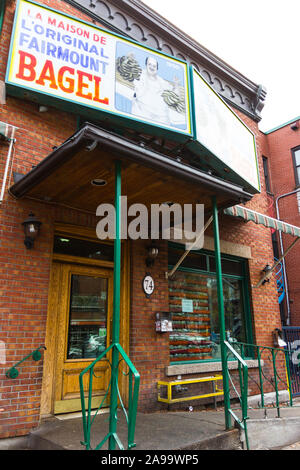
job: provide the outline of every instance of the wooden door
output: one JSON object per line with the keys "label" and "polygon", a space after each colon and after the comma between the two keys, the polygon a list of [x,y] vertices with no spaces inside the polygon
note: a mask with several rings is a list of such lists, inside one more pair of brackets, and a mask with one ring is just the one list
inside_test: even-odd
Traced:
{"label": "wooden door", "polygon": [[[79,374],[97,357],[109,346],[111,338],[111,325],[113,298],[113,270],[89,266],[84,266],[69,264],[60,264],[60,279],[56,286],[59,292],[53,292],[53,297],[58,303],[58,319],[55,375],[54,388],[54,413],[57,414],[77,411],[81,409],[79,382]],[[110,378],[109,357],[105,357],[96,367],[93,382],[93,408],[98,407],[106,392]],[[88,390],[88,373],[84,384]]]}

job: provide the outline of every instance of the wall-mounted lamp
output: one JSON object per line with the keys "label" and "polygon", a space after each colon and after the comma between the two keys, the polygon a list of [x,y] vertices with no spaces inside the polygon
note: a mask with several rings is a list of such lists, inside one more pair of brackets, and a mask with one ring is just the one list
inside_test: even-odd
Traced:
{"label": "wall-mounted lamp", "polygon": [[27,219],[22,223],[24,230],[25,237],[24,242],[25,245],[27,249],[29,249],[33,248],[35,239],[36,239],[39,233],[40,227],[42,224],[34,215],[31,211]]}
{"label": "wall-mounted lamp", "polygon": [[157,245],[156,247],[153,243],[148,247],[147,252],[148,255],[146,259],[146,264],[148,267],[153,266],[154,262],[158,255],[159,249],[158,251]]}
{"label": "wall-mounted lamp", "polygon": [[[272,270],[272,267],[268,264],[267,264],[262,271],[263,276],[267,274],[268,274],[268,272]],[[268,282],[270,282],[271,275],[270,273],[270,276],[267,277],[263,280],[262,285]]]}

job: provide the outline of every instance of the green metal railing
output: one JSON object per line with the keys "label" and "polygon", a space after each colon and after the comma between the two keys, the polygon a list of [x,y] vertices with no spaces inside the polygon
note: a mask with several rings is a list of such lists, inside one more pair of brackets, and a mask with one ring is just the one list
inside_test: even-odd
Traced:
{"label": "green metal railing", "polygon": [[[291,377],[290,370],[291,352],[286,349],[256,345],[248,343],[232,342],[225,341],[224,343],[226,350],[226,363],[225,372],[227,375],[230,383],[229,398],[230,405],[228,412],[235,420],[245,434],[246,448],[250,449],[247,427],[248,414],[251,409],[264,409],[266,414],[268,408],[277,409],[277,417],[280,418],[280,409],[294,406],[291,390]],[[255,383],[260,396],[260,401],[256,407],[252,404],[248,407],[248,385],[250,381]],[[257,361],[256,374],[250,373],[245,360],[254,357]],[[238,360],[238,380],[230,371],[228,363],[231,360]],[[234,404],[236,396],[239,399],[241,418],[233,411],[237,409]],[[289,395],[288,400],[280,400],[280,392],[288,389]],[[266,393],[275,392],[275,399],[266,404]],[[232,389],[236,394],[232,397]]]}
{"label": "green metal railing", "polygon": [[[112,402],[111,390],[117,390],[119,403],[124,413],[128,428],[127,447],[128,450],[135,447],[134,439],[139,389],[140,379],[140,375],[119,343],[114,343],[108,348],[92,363],[84,370],[81,373],[79,377],[82,413],[84,441],[80,443],[85,446],[87,450],[92,450],[91,441],[91,434],[92,426],[98,413],[106,402],[109,396]],[[92,419],[92,397],[93,377],[96,377],[94,369],[97,364],[106,357],[111,350],[117,358],[117,363],[114,365],[109,361],[111,369],[111,376],[109,384],[105,394]],[[128,369],[124,375],[128,376],[129,383],[128,402],[128,408],[126,409],[122,399],[118,385],[118,373],[121,361],[124,361]],[[116,443],[121,451],[125,449],[116,432],[112,431],[110,426],[109,432],[100,443],[95,446],[93,450],[100,450],[108,439],[109,443],[109,450],[114,450]],[[85,405],[86,398],[84,389],[83,378],[85,374],[89,374],[89,378],[87,396],[87,410]],[[118,421],[117,408],[114,412],[113,420]],[[110,401],[110,409],[112,413],[112,407]]]}
{"label": "green metal railing", "polygon": [[[275,392],[275,403],[274,405],[277,409],[277,416],[280,417],[280,408],[286,406],[293,406],[293,400],[291,390],[291,378],[290,367],[291,353],[288,349],[270,347],[236,342],[238,343],[231,343],[235,350],[238,349],[242,358],[253,357],[258,361],[258,378],[252,375],[254,374],[249,375],[249,380],[253,381],[256,384],[260,394],[260,400],[259,408],[265,408],[265,393]],[[288,402],[283,401],[284,406],[280,405],[280,390],[288,390],[289,394],[289,398]]]}
{"label": "green metal railing", "polygon": [[[228,400],[230,404],[228,410],[229,414],[231,415],[242,430],[244,431],[247,450],[250,449],[247,429],[248,411],[248,367],[245,361],[238,353],[229,342],[225,341],[224,340],[224,344],[226,352],[226,372],[228,376],[228,382],[230,381],[233,388],[239,400],[242,413],[241,419],[234,413],[230,399],[230,391],[229,394],[229,400]],[[228,361],[232,356],[236,359],[238,363],[239,378],[240,394],[237,390],[231,377],[230,372],[228,365]]]}
{"label": "green metal railing", "polygon": [[11,379],[15,379],[18,377],[19,373],[17,367],[25,361],[31,357],[34,361],[38,361],[41,359],[42,355],[40,351],[43,349],[46,350],[46,346],[40,346],[40,347],[33,351],[15,364],[11,368],[6,371],[6,377]]}

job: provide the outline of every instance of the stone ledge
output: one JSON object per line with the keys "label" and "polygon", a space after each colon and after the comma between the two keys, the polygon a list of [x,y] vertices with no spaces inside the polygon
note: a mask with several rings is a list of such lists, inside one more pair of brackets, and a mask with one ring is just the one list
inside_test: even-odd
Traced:
{"label": "stone ledge", "polygon": [[[166,367],[165,372],[167,376],[182,375],[202,373],[222,372],[222,362],[208,362],[206,363],[193,364],[189,364],[171,365]],[[246,363],[249,369],[252,368],[258,368],[258,360],[245,360]],[[228,364],[228,368],[231,370],[238,370],[238,361],[230,361]]]}
{"label": "stone ledge", "polygon": [[[249,396],[248,399],[248,406],[251,407],[256,407],[261,408],[262,406],[261,399],[261,395],[259,394],[257,395]],[[268,393],[264,393],[264,405],[273,405],[273,407],[276,407],[276,393],[274,392],[270,392]],[[278,399],[279,403],[282,403],[289,402],[290,398],[289,391],[287,390],[281,390],[279,391],[278,392]]]}

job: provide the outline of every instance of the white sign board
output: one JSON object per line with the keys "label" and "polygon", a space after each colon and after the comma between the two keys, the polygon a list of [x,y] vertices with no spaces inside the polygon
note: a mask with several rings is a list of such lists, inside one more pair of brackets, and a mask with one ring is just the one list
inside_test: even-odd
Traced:
{"label": "white sign board", "polygon": [[17,8],[12,36],[6,80],[9,91],[18,90],[19,96],[26,90],[32,91],[36,97],[47,98],[50,104],[59,101],[74,105],[74,110],[80,106],[126,118],[144,124],[149,124],[181,134],[191,136],[189,90],[189,69],[185,62],[142,46],[136,43],[46,7],[27,0],[20,0]]}
{"label": "white sign board", "polygon": [[182,312],[191,313],[193,313],[194,310],[193,301],[192,299],[182,299]]}
{"label": "white sign board", "polygon": [[230,173],[232,172],[235,177],[235,181],[241,180],[241,185],[245,182],[256,191],[260,191],[260,184],[256,151],[255,139],[254,135],[242,121],[224,101],[208,84],[195,69],[192,69],[192,82],[193,84],[195,139],[212,154],[216,158],[215,163],[212,159],[212,169],[217,161],[219,171],[224,179],[231,179]]}

